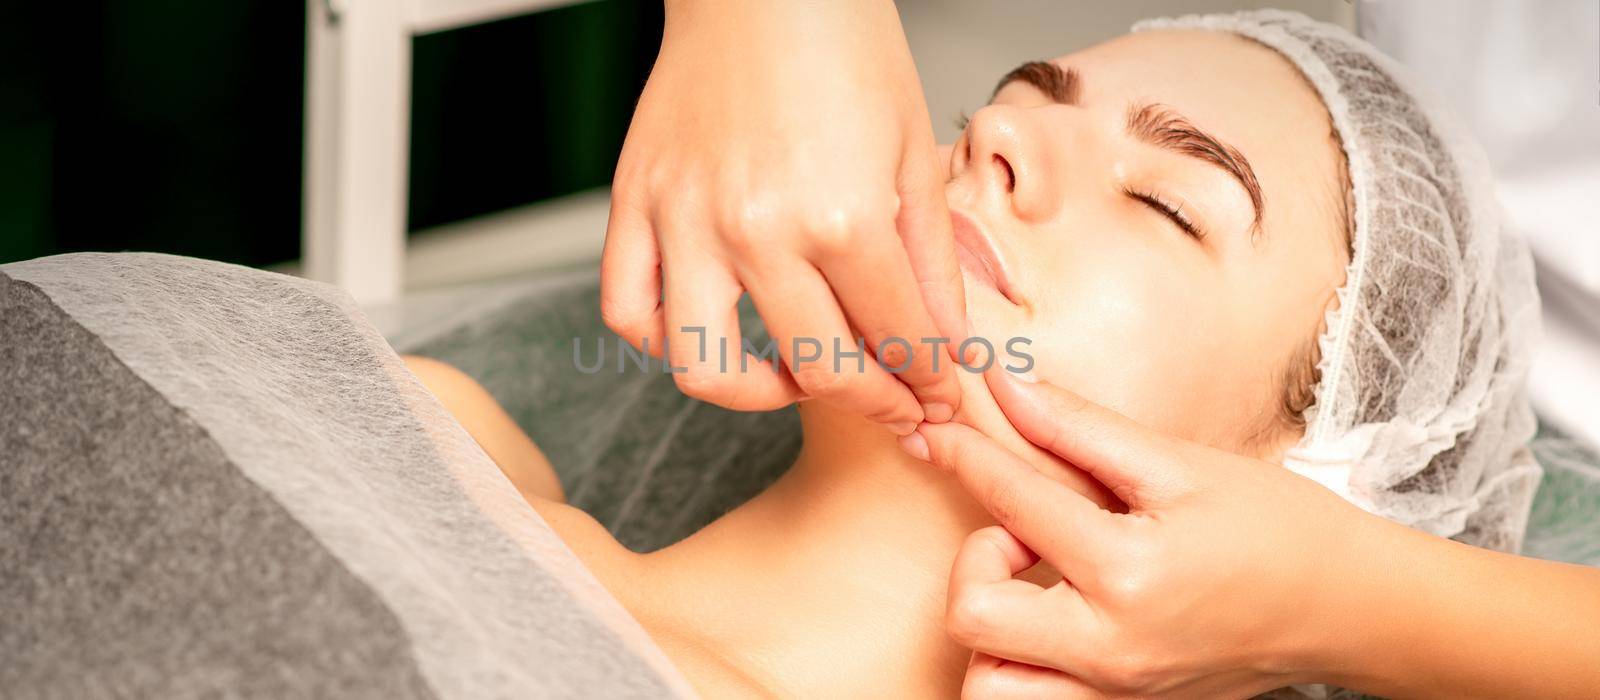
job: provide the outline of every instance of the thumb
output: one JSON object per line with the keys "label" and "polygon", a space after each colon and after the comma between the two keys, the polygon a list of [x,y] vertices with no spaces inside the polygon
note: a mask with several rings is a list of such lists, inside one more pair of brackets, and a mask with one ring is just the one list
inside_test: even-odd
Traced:
{"label": "thumb", "polygon": [[900,203],[896,226],[918,282],[923,300],[936,327],[948,341],[952,360],[959,360],[955,355],[957,346],[968,336],[964,286],[952,233],[950,216],[944,193],[945,171],[939,160],[938,151],[928,138],[928,145],[910,147],[904,157],[897,187]]}
{"label": "thumb", "polygon": [[1094,477],[1133,510],[1169,501],[1188,489],[1198,446],[1151,430],[1110,409],[1094,403],[1070,391],[998,368],[985,374],[993,396],[1011,424],[1030,442],[1051,452]]}

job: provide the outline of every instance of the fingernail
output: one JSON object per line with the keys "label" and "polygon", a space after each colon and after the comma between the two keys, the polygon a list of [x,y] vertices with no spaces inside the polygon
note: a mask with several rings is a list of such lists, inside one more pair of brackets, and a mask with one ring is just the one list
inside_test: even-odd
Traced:
{"label": "fingernail", "polygon": [[953,417],[954,411],[953,407],[948,404],[940,402],[922,404],[924,415],[924,420],[928,422],[937,423],[947,422]]}
{"label": "fingernail", "polygon": [[929,447],[924,437],[918,432],[912,432],[899,438],[898,442],[901,449],[910,455],[922,461],[927,462],[931,461]]}
{"label": "fingernail", "polygon": [[891,431],[898,436],[905,436],[914,433],[918,423],[908,421],[896,422],[887,424]]}

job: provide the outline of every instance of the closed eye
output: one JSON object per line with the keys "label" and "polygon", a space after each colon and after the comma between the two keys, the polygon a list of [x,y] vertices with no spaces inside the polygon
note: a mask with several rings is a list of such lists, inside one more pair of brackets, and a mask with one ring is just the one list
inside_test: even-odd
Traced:
{"label": "closed eye", "polygon": [[1197,240],[1203,239],[1205,235],[1192,220],[1183,211],[1182,205],[1173,205],[1157,193],[1124,188],[1125,195],[1142,203],[1168,219],[1181,230]]}

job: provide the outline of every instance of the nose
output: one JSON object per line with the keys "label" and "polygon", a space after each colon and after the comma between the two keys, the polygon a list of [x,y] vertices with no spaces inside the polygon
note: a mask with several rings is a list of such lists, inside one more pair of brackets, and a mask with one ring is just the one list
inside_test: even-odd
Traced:
{"label": "nose", "polygon": [[1003,198],[1015,215],[1024,220],[1037,221],[1054,216],[1060,198],[1052,196],[1044,169],[1044,146],[1036,109],[1010,105],[989,105],[980,109],[970,118],[961,169],[956,173],[958,177],[971,177],[979,184],[985,198]]}

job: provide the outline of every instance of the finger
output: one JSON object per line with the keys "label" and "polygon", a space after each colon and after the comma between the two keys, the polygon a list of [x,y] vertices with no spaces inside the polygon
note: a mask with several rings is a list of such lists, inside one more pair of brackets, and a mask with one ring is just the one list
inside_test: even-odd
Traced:
{"label": "finger", "polygon": [[836,357],[835,349],[857,353],[856,338],[833,296],[833,292],[818,270],[807,264],[782,264],[774,261],[768,267],[740,276],[796,384],[806,395],[839,404],[891,428],[897,434],[908,434],[923,418],[923,412],[911,391],[868,357]]}
{"label": "finger", "polygon": [[962,486],[1004,527],[1064,574],[1085,570],[1112,553],[1110,547],[1117,535],[1109,515],[1081,494],[1035,470],[1032,466],[972,428],[954,423],[920,425],[915,434],[924,440],[929,462],[955,473]]}
{"label": "finger", "polygon": [[939,166],[939,174],[944,182],[948,182],[951,178],[950,165],[954,148],[953,144],[941,144],[936,147],[936,155]]}
{"label": "finger", "polygon": [[663,311],[659,248],[648,216],[637,203],[620,189],[614,189],[601,262],[601,314],[606,326],[636,348],[660,358],[665,324]]}
{"label": "finger", "polygon": [[910,388],[923,408],[926,420],[943,423],[953,417],[961,399],[954,361],[923,339],[938,338],[948,340],[933,323],[899,237],[884,230],[881,235],[864,235],[849,238],[853,250],[818,251],[817,265],[833,288],[849,321],[863,334],[879,363]]}
{"label": "finger", "polygon": [[909,152],[900,190],[901,205],[896,224],[925,305],[936,328],[952,342],[946,348],[953,361],[960,343],[968,337],[969,331],[963,282],[951,228],[950,216],[944,194],[947,168],[939,159],[939,151],[928,147]]}
{"label": "finger", "polygon": [[667,359],[671,362],[674,381],[685,394],[734,410],[773,410],[790,404],[804,396],[787,372],[782,372],[776,357],[762,361],[745,354],[736,305],[743,290],[728,268],[717,260],[668,245],[663,251],[666,291],[666,317]]}
{"label": "finger", "polygon": [[1083,652],[1084,643],[1098,623],[1080,593],[1064,580],[1047,589],[1013,577],[1037,561],[1024,544],[1002,527],[995,526],[976,531],[963,543],[952,568],[945,621],[947,635],[968,648],[1024,662],[1070,670]]}
{"label": "finger", "polygon": [[[967,537],[959,554],[972,555],[966,559],[958,555],[953,566],[953,578],[959,578],[964,582],[993,583],[1011,580],[1017,575],[1038,563],[1041,559],[1035,552],[1000,525],[993,525],[976,530]],[[952,580],[952,594],[956,592]]]}
{"label": "finger", "polygon": [[1039,561],[1039,556],[999,525],[982,528],[973,532],[965,539],[953,563],[947,594],[947,618],[964,618],[970,611],[964,605],[981,598],[980,589],[990,586],[1003,586],[1007,588],[1006,594],[1021,596],[1043,592],[1043,587],[1014,577]]}
{"label": "finger", "polygon": [[1090,474],[1131,507],[1144,506],[1179,493],[1187,478],[1193,450],[1198,446],[1155,432],[1110,409],[1094,403],[1070,391],[1042,382],[1031,382],[1000,367],[986,373],[991,392],[1009,421],[1025,438]]}
{"label": "finger", "polygon": [[1102,697],[1099,693],[1071,676],[1056,670],[1004,659],[975,651],[970,659],[961,694],[962,700],[1076,700]]}

